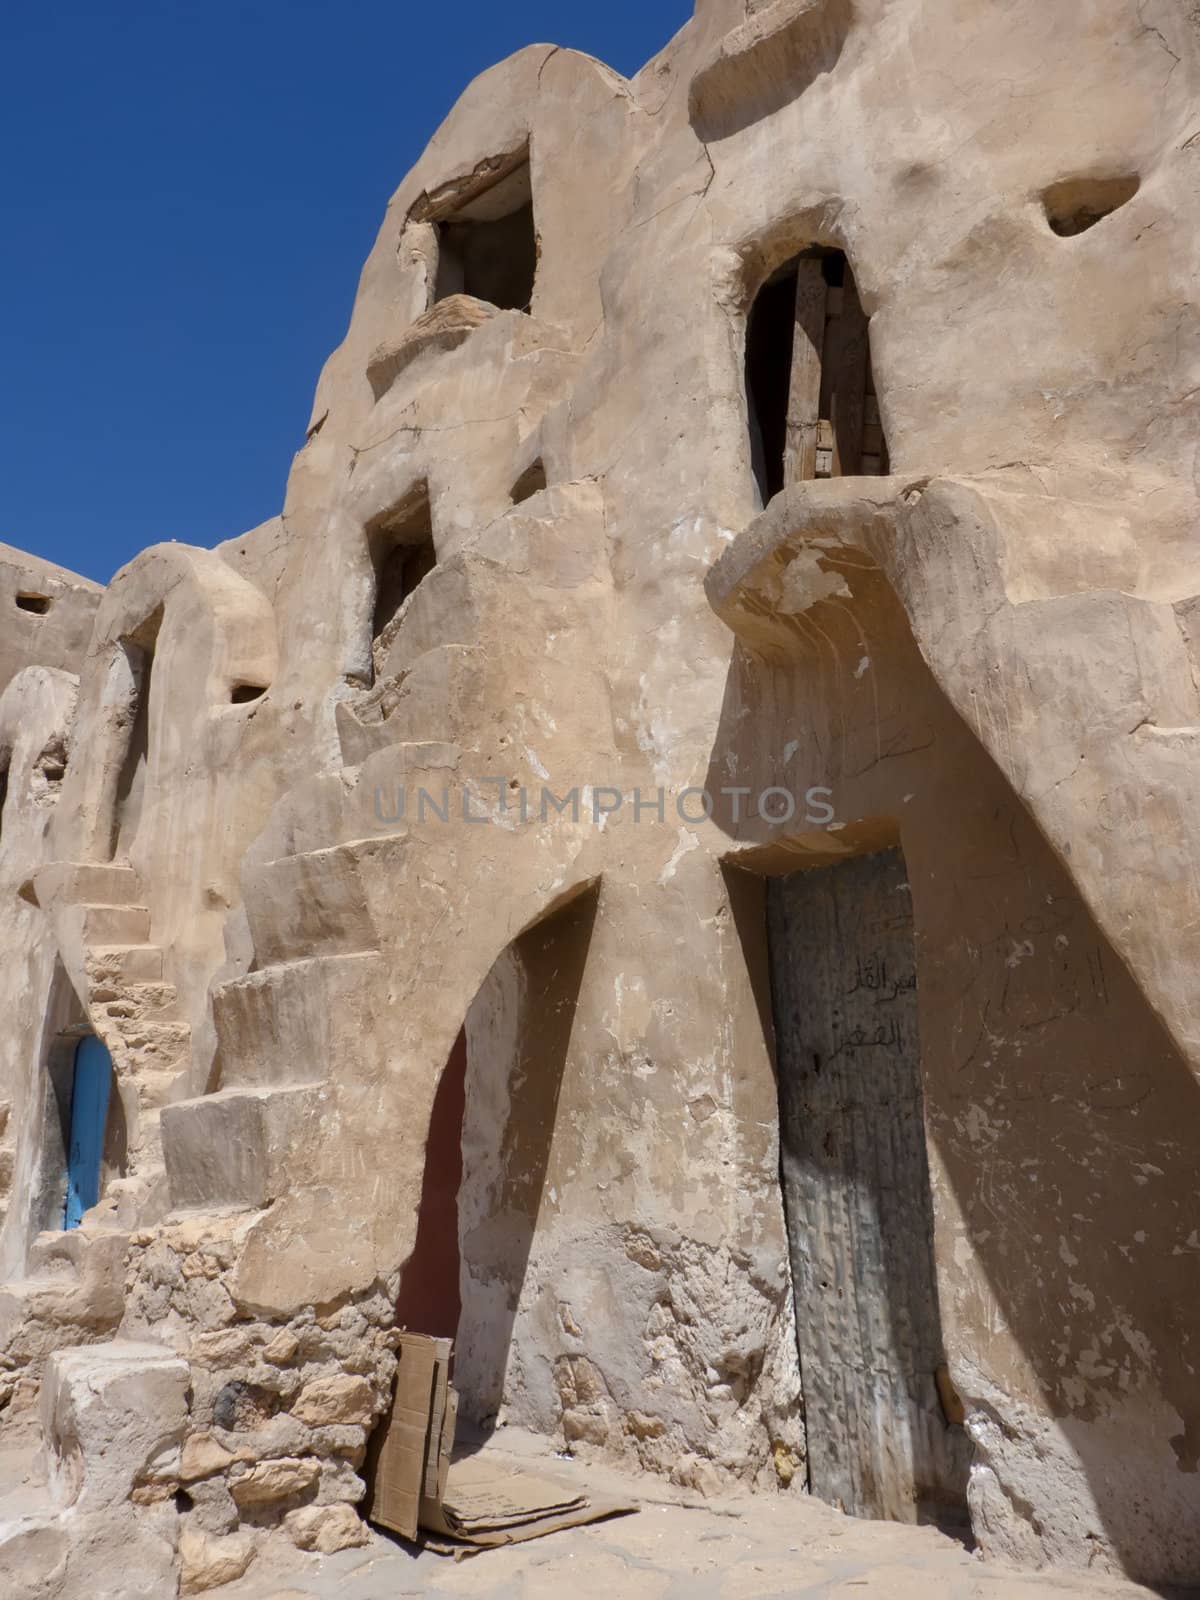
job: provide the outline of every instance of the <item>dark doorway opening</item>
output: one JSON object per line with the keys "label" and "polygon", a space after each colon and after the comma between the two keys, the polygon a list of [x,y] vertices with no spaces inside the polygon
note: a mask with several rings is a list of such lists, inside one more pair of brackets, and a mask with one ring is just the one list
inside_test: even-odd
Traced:
{"label": "dark doorway opening", "polygon": [[813,249],[789,261],[766,281],[753,303],[747,325],[745,374],[754,476],[763,505],[790,483],[825,477],[886,474],[890,470],[870,361],[868,324],[849,263],[841,250]]}
{"label": "dark doorway opening", "polygon": [[933,1248],[933,1217],[923,1107],[912,912],[903,854],[895,849],[770,881],[767,904],[780,1111],[781,1167],[806,1418],[811,1493],[857,1516],[903,1521],[933,1521],[961,1534],[968,1526],[965,1497],[970,1449],[946,1370]]}
{"label": "dark doorway opening", "polygon": [[460,1032],[441,1076],[434,1102],[425,1159],[416,1244],[403,1272],[396,1305],[396,1326],[436,1337],[455,1339],[461,1310],[458,1198],[462,1177],[462,1131],[466,1097],[467,1043],[465,1030]]}
{"label": "dark doorway opening", "polygon": [[135,840],[142,813],[152,750],[152,701],[154,657],[164,609],[160,607],[138,628],[120,641],[120,648],[125,654],[131,698],[124,712],[129,727],[117,788],[113,823],[112,850],[116,858],[127,858]]}
{"label": "dark doorway opening", "polygon": [[367,529],[368,546],[375,575],[375,593],[372,622],[372,636],[377,646],[389,641],[392,628],[405,604],[438,563],[432,528],[432,516],[427,485],[422,484],[411,495]]}
{"label": "dark doorway opening", "polygon": [[532,303],[538,260],[538,246],[534,215],[530,164],[526,160],[502,179],[438,223],[439,252],[435,298],[439,301],[455,294],[467,294],[501,308],[529,312]]}

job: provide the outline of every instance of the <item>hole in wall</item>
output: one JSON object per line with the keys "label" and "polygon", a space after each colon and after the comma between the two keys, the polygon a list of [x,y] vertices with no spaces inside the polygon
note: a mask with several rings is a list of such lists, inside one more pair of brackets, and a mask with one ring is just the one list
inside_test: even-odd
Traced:
{"label": "hole in wall", "polygon": [[520,476],[511,488],[511,499],[514,506],[547,489],[546,473],[543,461],[538,457]]}
{"label": "hole in wall", "polygon": [[52,604],[51,596],[32,592],[19,592],[15,598],[16,607],[30,614],[43,615],[48,612]]}
{"label": "hole in wall", "polygon": [[67,752],[65,744],[61,737],[50,741],[39,754],[36,763],[36,770],[46,789],[58,788],[65,776],[67,761]]}
{"label": "hole in wall", "polygon": [[487,190],[439,220],[437,230],[439,244],[435,299],[439,301],[456,294],[467,294],[501,308],[528,312],[532,303],[538,259],[530,164],[527,160]]}
{"label": "hole in wall", "polygon": [[267,686],[251,683],[235,684],[231,691],[230,700],[232,704],[239,705],[251,703],[261,698],[267,691]]}
{"label": "hole in wall", "polygon": [[1067,179],[1054,184],[1042,192],[1042,201],[1048,223],[1053,232],[1061,237],[1071,237],[1087,231],[1133,198],[1141,185],[1137,174],[1127,174],[1103,179]]}
{"label": "hole in wall", "polygon": [[753,472],[763,506],[789,483],[817,478],[886,474],[890,469],[870,359],[868,324],[849,262],[842,250],[813,248],[786,263],[766,280],[756,297],[747,322],[745,370]]}

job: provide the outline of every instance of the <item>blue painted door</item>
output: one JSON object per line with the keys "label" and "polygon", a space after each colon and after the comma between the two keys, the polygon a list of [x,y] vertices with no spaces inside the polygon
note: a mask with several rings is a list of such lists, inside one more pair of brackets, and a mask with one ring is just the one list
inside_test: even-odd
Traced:
{"label": "blue painted door", "polygon": [[99,1037],[89,1035],[81,1040],[75,1055],[71,1108],[67,1184],[64,1229],[69,1230],[78,1226],[84,1213],[98,1202],[102,1158],[112,1071],[109,1053]]}

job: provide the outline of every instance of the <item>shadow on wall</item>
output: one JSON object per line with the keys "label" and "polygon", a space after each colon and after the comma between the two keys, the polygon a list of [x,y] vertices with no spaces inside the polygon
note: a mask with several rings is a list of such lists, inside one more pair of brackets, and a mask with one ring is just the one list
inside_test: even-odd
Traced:
{"label": "shadow on wall", "polygon": [[542,1200],[561,1084],[598,903],[598,890],[592,890],[523,934],[501,955],[479,992],[440,1079],[430,1129],[416,1245],[404,1272],[397,1304],[397,1324],[418,1332],[457,1338],[455,1370],[462,1419],[477,1430],[491,1431],[503,1402],[513,1331]]}
{"label": "shadow on wall", "polygon": [[[990,1460],[1007,1492],[1000,1519],[1019,1526],[1007,1548],[1035,1560],[1043,1549],[1077,1561],[1083,1542],[1100,1539],[1143,1581],[1194,1581],[1187,1530],[1200,1448],[1200,1395],[1195,1382],[1195,1163],[1186,1131],[1200,1124],[1200,1086],[1007,781],[941,693],[917,650],[898,600],[881,572],[850,574],[852,595],[814,607],[786,665],[772,665],[737,646],[707,784],[714,795],[726,784],[832,788],[841,830],[796,832],[716,815],[731,842],[729,861],[759,877],[728,873],[764,1033],[772,1041],[764,879],[902,842],[909,870],[916,934],[922,1076],[936,1187],[950,1186],[971,1251],[964,1266],[946,1236],[939,1241],[939,1279],[952,1362]],[[1046,1454],[1083,1469],[1102,1527],[1067,1492],[1017,1511],[1020,1500],[1040,1502]],[[1040,1430],[1038,1414],[1055,1419],[1067,1449]],[[1162,1529],[1180,1527],[1176,1549],[1165,1548]]]}
{"label": "shadow on wall", "polygon": [[811,0],[788,8],[787,20],[779,21],[781,7],[771,7],[763,17],[752,17],[723,40],[717,52],[693,77],[689,94],[689,115],[697,136],[706,142],[727,138],[778,111],[801,95],[818,77],[831,71],[838,61],[855,18],[853,0]]}

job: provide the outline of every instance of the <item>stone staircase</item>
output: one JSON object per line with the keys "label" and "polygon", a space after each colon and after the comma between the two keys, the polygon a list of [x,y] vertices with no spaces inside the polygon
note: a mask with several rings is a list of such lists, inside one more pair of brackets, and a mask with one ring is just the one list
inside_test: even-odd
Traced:
{"label": "stone staircase", "polygon": [[165,981],[163,950],[150,942],[150,911],[139,902],[138,876],[126,865],[58,863],[44,868],[25,892],[47,910],[58,940],[61,956],[92,1027],[112,1055],[125,1128],[125,1174],[109,1183],[99,1204],[71,1232],[45,1231],[30,1246],[24,1277],[0,1284],[0,1406],[9,1433],[22,1430],[46,1363],[56,1349],[111,1339],[124,1314],[126,1260],[131,1230],[150,1212],[166,1209],[166,1181],[161,1148],[161,1113],[174,1084],[190,1062],[191,1032],[181,1015],[176,987]]}
{"label": "stone staircase", "polygon": [[181,1013],[176,987],[164,981],[164,953],[150,941],[150,910],[142,903],[138,875],[126,864],[56,863],[41,870],[34,882],[34,895],[52,919],[62,955],[93,1027],[110,1051],[122,1090],[136,1090],[136,1120],[128,1129],[130,1170],[145,1186],[161,1173],[159,1114],[175,1083],[190,1062],[191,1030]]}

